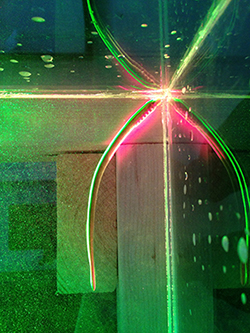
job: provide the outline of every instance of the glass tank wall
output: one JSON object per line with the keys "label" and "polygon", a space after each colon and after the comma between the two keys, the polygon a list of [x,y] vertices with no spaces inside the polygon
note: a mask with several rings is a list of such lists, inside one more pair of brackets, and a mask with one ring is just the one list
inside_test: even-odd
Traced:
{"label": "glass tank wall", "polygon": [[249,217],[250,137],[249,133],[250,25],[250,3],[246,0],[127,0],[66,0],[40,1],[0,1],[0,117],[1,121],[0,150],[0,207],[1,211],[0,236],[0,332],[86,332],[153,333],[248,332],[250,323]]}

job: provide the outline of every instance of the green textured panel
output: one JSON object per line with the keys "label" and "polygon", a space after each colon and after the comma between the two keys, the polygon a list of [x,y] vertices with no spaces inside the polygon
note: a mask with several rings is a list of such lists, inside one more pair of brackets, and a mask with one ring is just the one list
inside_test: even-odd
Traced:
{"label": "green textured panel", "polygon": [[55,257],[56,239],[56,208],[55,204],[43,204],[39,205],[29,204],[23,204],[19,205],[9,205],[9,249],[16,251],[21,250],[42,249],[47,252],[51,256]]}

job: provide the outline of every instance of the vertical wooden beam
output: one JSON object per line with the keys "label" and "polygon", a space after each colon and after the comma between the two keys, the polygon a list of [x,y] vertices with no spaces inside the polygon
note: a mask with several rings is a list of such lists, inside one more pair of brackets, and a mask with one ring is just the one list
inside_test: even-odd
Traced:
{"label": "vertical wooden beam", "polygon": [[164,201],[163,160],[163,149],[162,144],[128,144],[120,147],[117,156],[117,184],[118,230],[118,276],[119,280],[117,293],[118,301],[118,333],[159,332],[167,332],[167,312],[165,234]]}
{"label": "vertical wooden beam", "polygon": [[[86,248],[86,215],[89,189],[94,170],[102,154],[66,154],[58,156],[57,161],[57,215],[58,219],[57,228],[57,284],[58,292],[67,294],[74,293],[84,293],[91,292],[88,260]],[[97,292],[111,292],[116,288],[117,282],[117,244],[116,221],[116,193],[115,170],[115,159],[112,160],[105,173],[100,188],[97,203],[97,207],[95,223],[95,255],[97,287]]]}

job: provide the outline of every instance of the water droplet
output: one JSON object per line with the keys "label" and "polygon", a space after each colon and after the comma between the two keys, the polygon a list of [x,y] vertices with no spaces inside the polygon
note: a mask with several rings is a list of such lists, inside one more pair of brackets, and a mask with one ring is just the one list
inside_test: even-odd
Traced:
{"label": "water droplet", "polygon": [[195,255],[193,259],[195,263],[197,260],[196,256]]}
{"label": "water droplet", "polygon": [[0,67],[0,71],[4,71],[4,68]]}
{"label": "water droplet", "polygon": [[227,270],[226,266],[223,266],[223,273],[226,274]]}
{"label": "water droplet", "polygon": [[111,65],[107,65],[106,64],[105,68],[109,69],[113,67]]}
{"label": "water droplet", "polygon": [[189,313],[192,317],[192,311],[193,310],[189,309]]}
{"label": "water droplet", "polygon": [[223,205],[220,205],[220,211],[223,211]]}
{"label": "water droplet", "polygon": [[188,155],[187,158],[189,160],[191,160],[191,155]]}
{"label": "water droplet", "polygon": [[185,172],[185,180],[189,179],[188,178],[188,174],[189,173]]}
{"label": "water droplet", "polygon": [[43,61],[47,63],[48,62],[52,62],[53,60],[53,56],[49,55],[42,55],[41,58]]}
{"label": "water droplet", "polygon": [[186,203],[184,201],[183,203],[183,209],[187,208],[186,207]]}
{"label": "water droplet", "polygon": [[175,40],[180,41],[183,39],[180,37],[179,37]]}
{"label": "water droplet", "polygon": [[32,74],[30,72],[26,71],[20,71],[19,74],[24,77],[28,77]]}
{"label": "water droplet", "polygon": [[140,25],[142,26],[140,27],[144,28],[148,27],[148,24],[144,23]]}
{"label": "water droplet", "polygon": [[92,31],[91,34],[94,35],[98,35],[98,32],[94,31]]}
{"label": "water droplet", "polygon": [[17,43],[17,46],[21,47],[23,45],[21,43]]}
{"label": "water droplet", "polygon": [[165,48],[169,48],[170,46],[170,44],[166,44],[165,47]]}
{"label": "water droplet", "polygon": [[201,177],[199,177],[198,180],[199,183],[203,182],[202,181]]}
{"label": "water droplet", "polygon": [[243,294],[242,292],[241,297],[241,301],[243,305],[244,303],[244,306],[247,302],[247,298],[244,292]]}
{"label": "water droplet", "polygon": [[88,42],[87,40],[87,44],[93,44],[93,41],[89,40]]}
{"label": "water droplet", "polygon": [[195,207],[192,203],[191,208],[191,210],[194,211],[195,209]]}
{"label": "water droplet", "polygon": [[202,266],[202,270],[204,271],[205,270],[205,266],[203,264]]}
{"label": "water droplet", "polygon": [[183,192],[185,196],[187,192],[187,185],[185,184],[183,188]]}
{"label": "water droplet", "polygon": [[18,63],[18,60],[14,59],[10,59],[10,62],[13,63]]}
{"label": "water droplet", "polygon": [[202,205],[202,200],[200,198],[198,201],[199,206],[200,205]]}
{"label": "water droplet", "polygon": [[193,245],[196,246],[196,236],[194,232],[192,236]]}
{"label": "water droplet", "polygon": [[211,235],[208,235],[208,243],[211,244],[212,243],[212,239]]}
{"label": "water droplet", "polygon": [[184,212],[183,214],[183,218],[184,220],[186,216]]}
{"label": "water droplet", "polygon": [[177,33],[177,31],[173,30],[172,32],[171,30],[171,35],[173,35]]}
{"label": "water droplet", "polygon": [[242,237],[241,237],[238,242],[237,249],[238,254],[240,261],[244,264],[246,264],[248,260],[248,250],[245,239]]}
{"label": "water droplet", "polygon": [[164,54],[164,58],[167,59],[171,58],[170,57],[168,54]]}
{"label": "water droplet", "polygon": [[45,19],[41,17],[32,17],[32,21],[39,23],[41,23],[45,22]]}
{"label": "water droplet", "polygon": [[209,221],[213,221],[212,220],[213,217],[211,212],[209,212],[208,215]]}
{"label": "water droplet", "polygon": [[223,248],[225,251],[226,252],[230,251],[229,250],[229,240],[227,236],[223,236],[221,243]]}

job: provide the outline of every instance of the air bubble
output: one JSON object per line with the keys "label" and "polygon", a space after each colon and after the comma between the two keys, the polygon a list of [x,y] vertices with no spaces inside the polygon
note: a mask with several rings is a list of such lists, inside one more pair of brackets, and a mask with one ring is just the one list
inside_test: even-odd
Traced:
{"label": "air bubble", "polygon": [[196,264],[197,260],[197,259],[195,255],[193,259]]}
{"label": "air bubble", "polygon": [[199,206],[200,205],[202,205],[202,200],[200,198],[198,201]]}
{"label": "air bubble", "polygon": [[105,55],[105,58],[110,60],[114,59],[114,56],[112,55]]}
{"label": "air bubble", "polygon": [[183,209],[187,208],[186,207],[186,203],[184,201],[183,203]]}
{"label": "air bubble", "polygon": [[246,235],[250,236],[250,230],[245,228],[244,230]]}
{"label": "air bubble", "polygon": [[204,271],[205,270],[205,266],[203,264],[202,266],[202,270]]}
{"label": "air bubble", "polygon": [[171,30],[171,35],[173,35],[177,33],[177,31],[173,30],[172,32]]}
{"label": "air bubble", "polygon": [[49,64],[45,64],[44,67],[48,68],[52,68],[56,66],[55,65],[50,63]]}
{"label": "air bubble", "polygon": [[230,251],[229,250],[229,240],[227,236],[223,236],[221,243],[223,248],[225,251],[226,252]]}
{"label": "air bubble", "polygon": [[241,296],[241,301],[243,305],[244,303],[244,306],[247,302],[247,298],[245,293],[242,293]]}
{"label": "air bubble", "polygon": [[184,195],[188,194],[187,193],[187,185],[184,185],[183,190]]}
{"label": "air bubble", "polygon": [[211,235],[208,235],[208,243],[211,244],[212,243],[212,239]]}
{"label": "air bubble", "polygon": [[238,242],[237,248],[237,252],[240,260],[243,264],[246,264],[248,260],[248,250],[245,239],[242,237],[241,237]]}
{"label": "air bubble", "polygon": [[220,211],[223,211],[223,205],[220,205]]}
{"label": "air bubble", "polygon": [[213,221],[212,220],[213,217],[211,212],[209,212],[208,215],[209,221]]}
{"label": "air bubble", "polygon": [[189,173],[185,172],[185,180],[189,179],[188,178],[188,174]]}
{"label": "air bubble", "polygon": [[224,267],[221,269],[223,269],[223,273],[226,274],[227,270],[226,266],[222,266]]}
{"label": "air bubble", "polygon": [[202,181],[201,177],[199,177],[198,180],[199,183],[203,182]]}
{"label": "air bubble", "polygon": [[48,62],[52,62],[53,60],[53,56],[49,55],[42,55],[41,58],[43,61],[47,63]]}
{"label": "air bubble", "polygon": [[31,20],[38,23],[41,23],[45,22],[45,19],[41,17],[32,17],[32,19]]}
{"label": "air bubble", "polygon": [[193,245],[196,246],[196,236],[194,232],[192,236]]}
{"label": "air bubble", "polygon": [[190,141],[193,141],[194,139],[193,131],[190,131]]}
{"label": "air bubble", "polygon": [[20,71],[19,74],[24,77],[28,77],[31,76],[31,73],[26,71]]}
{"label": "air bubble", "polygon": [[18,60],[14,59],[10,59],[10,62],[13,63],[18,63]]}
{"label": "air bubble", "polygon": [[141,24],[141,27],[145,28],[148,27],[148,24],[144,23],[145,24]]}
{"label": "air bubble", "polygon": [[236,215],[237,219],[240,219],[241,217],[240,213],[236,212]]}

